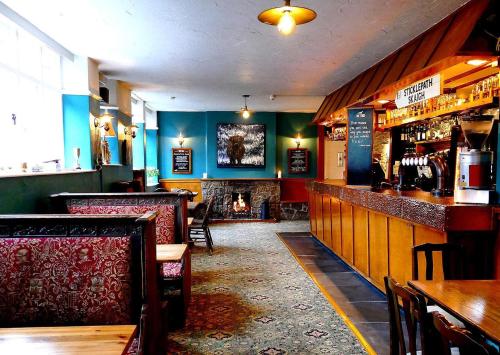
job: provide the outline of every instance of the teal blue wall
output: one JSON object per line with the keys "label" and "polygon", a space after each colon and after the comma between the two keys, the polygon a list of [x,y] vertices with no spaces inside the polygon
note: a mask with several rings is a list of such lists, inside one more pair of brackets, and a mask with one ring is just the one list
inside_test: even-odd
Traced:
{"label": "teal blue wall", "polygon": [[[158,138],[160,148],[158,160],[161,178],[201,178],[206,170],[206,113],[202,112],[158,112],[159,137]],[[192,148],[192,174],[172,174],[172,148],[179,147],[177,138],[180,132],[185,137],[183,148]]]}
{"label": "teal blue wall", "polygon": [[132,144],[133,166],[133,170],[140,170],[145,168],[145,132],[143,123],[138,123],[136,130],[136,138],[133,139]]}
{"label": "teal blue wall", "polygon": [[[315,114],[305,113],[277,113],[277,151],[277,169],[282,171],[282,177],[315,178],[317,174],[317,127],[310,124]],[[288,174],[288,148],[296,148],[295,138],[299,132],[302,139],[300,147],[309,149],[309,172],[305,174]]]}
{"label": "teal blue wall", "polygon": [[[301,146],[310,149],[310,170],[308,174],[289,175],[292,177],[316,177],[317,133],[315,126],[309,126],[313,116],[313,114],[261,112],[254,113],[250,119],[244,120],[237,113],[224,111],[222,112],[158,112],[159,142],[158,160],[161,178],[202,178],[203,172],[207,172],[209,178],[236,178],[240,177],[257,178],[275,177],[277,170],[282,169],[283,177],[287,177],[287,149],[295,147],[293,139],[299,131],[304,139]],[[217,168],[216,157],[216,131],[217,123],[260,123],[266,125],[266,168]],[[181,131],[185,139],[184,147],[193,149],[193,173],[189,175],[172,174],[172,166],[171,149],[178,146],[176,138]]]}
{"label": "teal blue wall", "polygon": [[[271,112],[257,112],[252,114],[251,118],[244,120],[238,113],[225,111],[223,112],[207,112],[207,172],[209,178],[236,178],[240,177],[253,178],[271,178],[276,176],[276,114]],[[216,133],[217,123],[238,123],[247,124],[258,123],[266,125],[266,151],[265,168],[217,168],[216,137]]]}
{"label": "teal blue wall", "polygon": [[63,118],[64,140],[65,168],[70,169],[74,168],[73,147],[80,147],[80,164],[82,169],[87,170],[92,168],[90,129],[90,124],[89,120],[90,108],[89,96],[83,95],[62,95],[63,105]]}
{"label": "teal blue wall", "polygon": [[[158,130],[146,130],[146,168],[158,168]],[[154,183],[158,184],[158,178],[154,178]]]}

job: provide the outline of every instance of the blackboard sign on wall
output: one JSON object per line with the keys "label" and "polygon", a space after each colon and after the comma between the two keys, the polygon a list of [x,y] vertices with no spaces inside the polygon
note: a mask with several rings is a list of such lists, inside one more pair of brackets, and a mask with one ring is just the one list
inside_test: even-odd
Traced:
{"label": "blackboard sign on wall", "polygon": [[288,174],[295,174],[308,173],[309,169],[308,150],[304,148],[288,148]]}
{"label": "blackboard sign on wall", "polygon": [[371,181],[371,175],[370,175],[372,160],[373,115],[373,109],[369,108],[356,108],[348,110],[348,126],[347,159],[347,184],[354,185],[369,185]]}
{"label": "blackboard sign on wall", "polygon": [[172,148],[172,172],[175,174],[191,174],[192,170],[192,148]]}

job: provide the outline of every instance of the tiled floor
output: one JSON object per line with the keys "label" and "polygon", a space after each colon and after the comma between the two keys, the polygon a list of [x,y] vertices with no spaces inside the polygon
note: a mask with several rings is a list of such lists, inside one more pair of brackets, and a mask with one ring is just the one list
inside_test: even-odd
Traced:
{"label": "tiled floor", "polygon": [[339,258],[309,234],[303,233],[278,233],[281,238],[315,281],[319,283],[325,291],[329,294],[367,341],[378,354],[389,354],[388,342],[389,338],[389,329],[387,305],[384,294],[369,283],[349,267]]}

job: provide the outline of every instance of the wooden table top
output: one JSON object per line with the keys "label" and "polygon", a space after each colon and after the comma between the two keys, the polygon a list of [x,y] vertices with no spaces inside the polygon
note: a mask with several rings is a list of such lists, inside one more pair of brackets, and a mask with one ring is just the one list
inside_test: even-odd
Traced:
{"label": "wooden table top", "polygon": [[157,254],[157,262],[180,261],[181,261],[185,254],[188,249],[188,244],[159,244],[156,246]]}
{"label": "wooden table top", "polygon": [[41,355],[73,355],[80,354],[121,355],[135,334],[136,330],[136,325],[105,325],[101,326],[71,326],[49,327],[5,328],[0,328],[0,354],[7,355],[30,355],[34,354]]}
{"label": "wooden table top", "polygon": [[447,280],[445,281],[408,281],[409,285],[450,313],[470,326],[478,330],[496,342],[500,344],[500,280]]}

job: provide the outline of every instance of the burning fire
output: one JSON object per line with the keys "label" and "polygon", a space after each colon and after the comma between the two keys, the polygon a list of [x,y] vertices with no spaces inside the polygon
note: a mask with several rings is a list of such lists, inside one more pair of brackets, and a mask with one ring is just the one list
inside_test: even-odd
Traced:
{"label": "burning fire", "polygon": [[242,197],[241,193],[238,194],[238,198],[237,200],[233,202],[233,210],[237,212],[240,212],[245,211],[248,209],[245,202]]}

